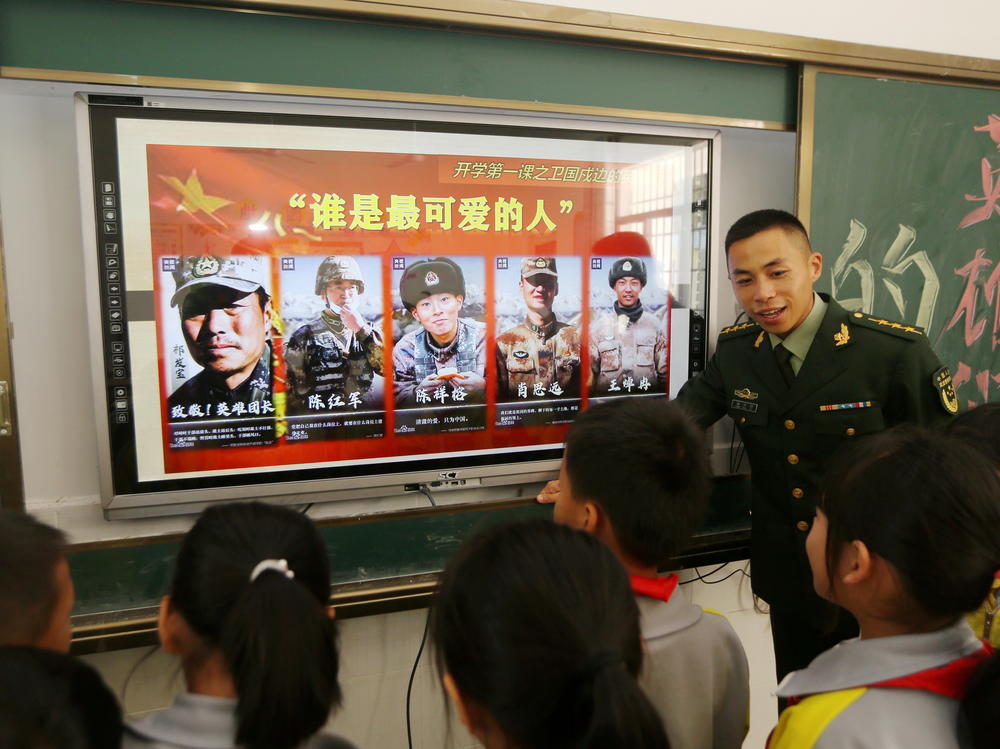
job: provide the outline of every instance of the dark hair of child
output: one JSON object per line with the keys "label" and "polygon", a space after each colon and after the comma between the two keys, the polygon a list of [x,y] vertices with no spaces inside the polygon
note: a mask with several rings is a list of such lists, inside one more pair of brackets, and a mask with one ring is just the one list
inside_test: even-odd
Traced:
{"label": "dark hair of child", "polygon": [[463,698],[486,713],[508,742],[522,749],[641,749],[669,746],[660,719],[636,681],[642,661],[638,611],[625,571],[610,551],[593,536],[542,520],[494,527],[468,541],[447,566],[432,614],[431,629],[440,674],[449,674]]}
{"label": "dark hair of child", "polygon": [[10,511],[0,511],[0,643],[23,644],[35,642],[48,626],[57,600],[56,566],[64,558],[65,538],[62,532],[36,520],[31,515]]}
{"label": "dark hair of child", "polygon": [[[257,503],[217,505],[206,510],[185,538],[177,558],[170,600],[191,628],[211,647],[220,647],[238,693],[236,744],[249,749],[294,749],[323,726],[331,709],[340,704],[341,692],[338,681],[339,660],[335,625],[326,612],[330,593],[329,565],[325,545],[311,520],[287,508]],[[263,559],[284,559],[295,576],[290,579],[280,571],[266,570],[251,582],[251,573]]]}
{"label": "dark hair of child", "polygon": [[996,470],[1000,470],[1000,402],[983,404],[964,412],[948,422],[947,431],[949,435],[962,441],[969,446],[979,450],[991,460]]}
{"label": "dark hair of child", "polygon": [[25,647],[0,647],[0,747],[7,749],[116,749],[121,745],[122,728],[121,711],[114,696],[94,669],[87,664],[62,653]]}
{"label": "dark hair of child", "polygon": [[[986,597],[1000,564],[1000,475],[982,454],[943,434],[904,424],[881,433],[839,456],[828,473],[820,506],[827,518],[827,569],[836,570],[840,551],[853,540],[859,540],[895,569],[906,596],[898,604],[898,618],[918,630],[922,623],[944,620],[954,621],[978,607]],[[962,707],[971,733],[995,741],[995,718],[1000,696],[1000,669],[995,654],[982,665]]]}
{"label": "dark hair of child", "polygon": [[648,566],[663,564],[682,551],[703,519],[711,484],[708,456],[702,433],[678,405],[665,399],[619,399],[601,404],[579,414],[567,433],[565,448],[565,464],[574,496],[596,502],[606,513],[622,551],[636,561]]}

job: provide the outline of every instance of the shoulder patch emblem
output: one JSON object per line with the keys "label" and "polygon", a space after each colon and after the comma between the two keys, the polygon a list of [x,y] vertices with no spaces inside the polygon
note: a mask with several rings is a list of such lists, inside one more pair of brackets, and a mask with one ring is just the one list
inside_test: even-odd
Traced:
{"label": "shoulder patch emblem", "polygon": [[951,414],[957,414],[959,409],[959,405],[956,393],[954,387],[951,374],[948,367],[944,366],[937,370],[932,376],[932,380],[934,387],[938,390],[942,404],[946,411]]}
{"label": "shoulder patch emblem", "polygon": [[850,342],[850,332],[845,323],[841,323],[840,330],[839,332],[835,333],[833,337],[837,348],[845,345]]}

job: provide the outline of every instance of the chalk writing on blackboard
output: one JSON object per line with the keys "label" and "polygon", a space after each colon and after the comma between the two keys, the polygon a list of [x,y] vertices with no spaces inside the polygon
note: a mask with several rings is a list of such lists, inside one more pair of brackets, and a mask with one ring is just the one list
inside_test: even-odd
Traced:
{"label": "chalk writing on blackboard", "polygon": [[[927,252],[923,250],[911,252],[917,236],[914,228],[900,224],[895,238],[882,255],[877,268],[866,257],[857,257],[867,237],[867,227],[856,218],[852,218],[847,239],[834,263],[832,273],[833,295],[846,309],[874,314],[877,289],[884,287],[892,302],[898,318],[909,321],[926,330],[930,327],[940,291],[940,280]],[[922,277],[915,314],[908,314],[906,298],[897,279],[913,267]],[[861,297],[842,298],[838,292],[853,277],[860,289]],[[876,283],[881,280],[881,287]],[[868,252],[870,258],[874,253]]]}

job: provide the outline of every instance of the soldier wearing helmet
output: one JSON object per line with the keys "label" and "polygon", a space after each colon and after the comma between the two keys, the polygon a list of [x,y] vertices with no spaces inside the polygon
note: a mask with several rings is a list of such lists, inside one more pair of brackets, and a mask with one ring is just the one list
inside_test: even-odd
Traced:
{"label": "soldier wearing helmet", "polygon": [[261,256],[204,256],[182,257],[173,274],[176,286],[170,305],[178,308],[183,335],[191,356],[203,369],[176,389],[167,399],[172,421],[181,418],[262,415],[271,409],[271,354],[268,336],[271,326],[271,302],[267,291],[269,259]]}
{"label": "soldier wearing helmet", "polygon": [[647,273],[644,261],[638,257],[623,257],[613,263],[608,275],[608,283],[615,296],[613,311],[594,320],[590,327],[589,346],[592,375],[591,395],[666,392],[667,342],[664,322],[643,306],[639,296],[647,284]]}
{"label": "soldier wearing helmet", "polygon": [[524,322],[498,336],[496,346],[497,378],[497,399],[501,401],[518,400],[536,392],[536,387],[542,387],[550,397],[577,397],[579,393],[580,341],[577,326],[558,321],[552,310],[553,301],[559,292],[556,257],[526,257],[521,260],[519,287],[527,309],[527,315]]}
{"label": "soldier wearing helmet", "polygon": [[402,303],[421,327],[403,336],[396,344],[393,351],[395,401],[398,406],[445,405],[432,397],[437,392],[450,404],[483,402],[485,389],[485,324],[470,318],[460,317],[466,294],[464,275],[458,264],[444,256],[415,262],[407,268],[400,280],[399,290]]}
{"label": "soldier wearing helmet", "polygon": [[348,256],[328,256],[320,263],[316,276],[315,293],[323,300],[324,308],[318,317],[295,331],[285,344],[287,408],[289,413],[306,413],[309,396],[318,395],[326,399],[334,395],[344,399],[354,392],[363,397],[370,390],[375,376],[383,373],[383,343],[381,333],[370,325],[357,308],[357,299],[365,290],[363,275],[356,259]]}

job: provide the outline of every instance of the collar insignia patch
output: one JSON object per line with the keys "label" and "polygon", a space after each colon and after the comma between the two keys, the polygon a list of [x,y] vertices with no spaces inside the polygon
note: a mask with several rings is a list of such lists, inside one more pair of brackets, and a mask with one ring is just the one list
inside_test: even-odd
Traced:
{"label": "collar insignia patch", "polygon": [[835,333],[833,337],[835,342],[835,346],[838,347],[844,346],[850,342],[850,332],[845,323],[841,323],[840,330],[839,332]]}
{"label": "collar insignia patch", "polygon": [[765,332],[762,330],[756,339],[753,345],[755,349],[759,349],[764,339]]}

